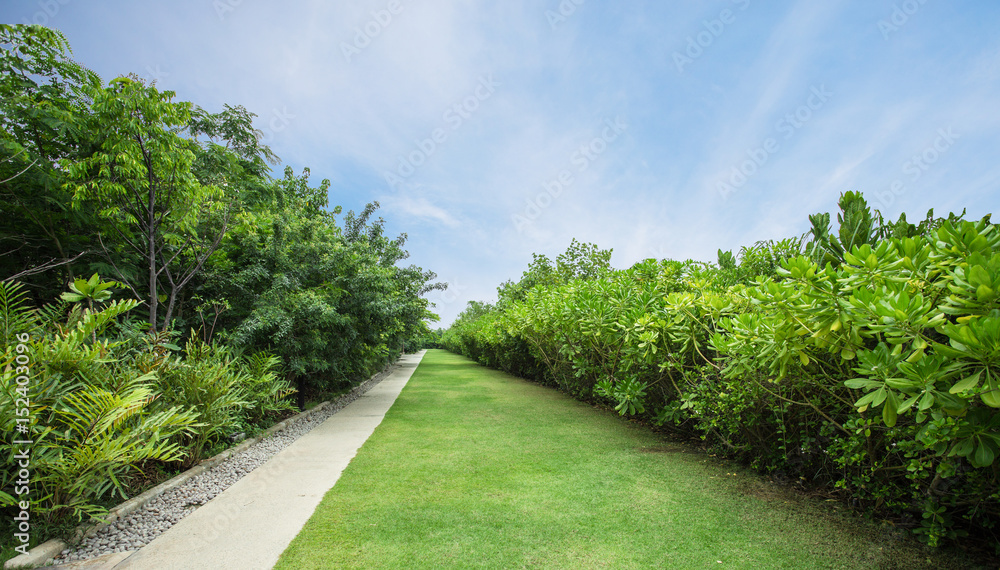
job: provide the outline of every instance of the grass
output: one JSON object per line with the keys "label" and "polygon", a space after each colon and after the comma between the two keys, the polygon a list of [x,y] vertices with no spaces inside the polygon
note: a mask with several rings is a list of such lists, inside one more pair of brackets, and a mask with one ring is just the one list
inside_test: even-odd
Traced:
{"label": "grass", "polygon": [[539,567],[544,568],[893,568],[946,567],[953,561],[863,521],[835,513],[831,506],[770,488],[750,473],[664,439],[641,427],[571,399],[562,394],[480,366],[464,358],[442,351],[429,351],[397,401],[279,561],[276,569],[337,568]]}

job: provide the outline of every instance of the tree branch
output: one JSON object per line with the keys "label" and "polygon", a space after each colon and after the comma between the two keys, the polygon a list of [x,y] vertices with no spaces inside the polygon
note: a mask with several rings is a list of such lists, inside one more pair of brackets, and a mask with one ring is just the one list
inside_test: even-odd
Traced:
{"label": "tree branch", "polygon": [[130,289],[137,300],[144,298],[139,294],[119,268],[118,268],[103,242],[101,234],[99,232],[97,235],[99,243],[104,251],[105,255],[117,273],[121,283],[123,283]]}
{"label": "tree branch", "polygon": [[[7,179],[0,181],[0,185],[6,183],[12,180],[25,173],[39,161],[39,159],[35,159],[35,160],[21,171]],[[9,161],[13,156],[8,158]],[[24,150],[21,151],[24,152]]]}
{"label": "tree branch", "polygon": [[33,268],[25,270],[12,276],[5,278],[0,281],[7,282],[28,276],[43,273],[53,268],[72,263],[90,251],[84,251],[71,258],[59,260],[54,259]]}

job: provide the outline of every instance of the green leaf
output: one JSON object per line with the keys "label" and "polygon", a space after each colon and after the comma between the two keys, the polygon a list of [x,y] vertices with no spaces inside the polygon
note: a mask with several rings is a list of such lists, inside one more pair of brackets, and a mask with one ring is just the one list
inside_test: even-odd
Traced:
{"label": "green leaf", "polygon": [[992,284],[989,274],[985,268],[981,265],[974,265],[968,273],[969,283],[976,287],[987,286]]}
{"label": "green leaf", "polygon": [[882,386],[882,382],[865,378],[854,378],[844,382],[845,386],[852,389],[873,388],[877,388]]}
{"label": "green leaf", "polygon": [[932,407],[936,400],[932,392],[925,392],[921,398],[918,407],[919,410],[926,410]]}
{"label": "green leaf", "polygon": [[982,440],[981,439],[971,459],[971,462],[974,467],[980,468],[989,466],[993,463],[995,456],[995,452],[987,443]]}
{"label": "green leaf", "polygon": [[991,300],[995,297],[995,293],[989,286],[985,285],[980,285],[976,290],[977,300],[981,302],[986,302]]}
{"label": "green leaf", "polygon": [[899,405],[897,409],[897,413],[901,414],[910,409],[919,397],[920,396],[912,396],[904,401]]}
{"label": "green leaf", "polygon": [[917,382],[906,378],[898,378],[894,377],[892,378],[886,378],[885,383],[889,387],[901,390],[905,390],[919,387],[921,385]]}
{"label": "green leaf", "polygon": [[981,370],[973,374],[958,382],[950,388],[949,392],[953,394],[964,392],[975,387],[979,384],[982,371]]}
{"label": "green leaf", "polygon": [[897,409],[900,405],[894,391],[887,391],[885,404],[883,408],[883,420],[888,427],[892,427],[895,426],[897,419]]}
{"label": "green leaf", "polygon": [[962,457],[968,456],[974,450],[974,442],[970,437],[956,442],[949,455],[954,455]]}
{"label": "green leaf", "polygon": [[877,406],[882,404],[888,396],[892,394],[892,391],[887,391],[884,387],[874,392],[873,405]]}
{"label": "green leaf", "polygon": [[[861,412],[860,408],[866,408],[870,404],[878,405],[885,399],[884,388],[877,391],[870,392],[858,400],[855,405]],[[881,396],[878,402],[874,402],[874,400]]]}
{"label": "green leaf", "polygon": [[986,389],[980,394],[983,402],[987,405],[994,408],[1000,408],[1000,391],[994,378],[987,376]]}

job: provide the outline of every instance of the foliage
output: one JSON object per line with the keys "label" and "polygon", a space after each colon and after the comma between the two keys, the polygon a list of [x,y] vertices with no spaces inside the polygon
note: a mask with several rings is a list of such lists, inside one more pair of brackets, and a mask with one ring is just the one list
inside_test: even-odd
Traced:
{"label": "foliage", "polygon": [[301,407],[308,391],[334,389],[340,384],[359,381],[384,366],[402,350],[404,341],[426,330],[425,320],[435,319],[422,295],[438,285],[429,284],[435,274],[414,267],[400,268],[395,263],[408,255],[402,248],[406,235],[390,240],[383,235],[383,220],[369,221],[378,204],[370,204],[361,214],[347,214],[343,229],[336,225],[335,212],[324,211],[327,180],[316,189],[308,185],[308,170],[298,177],[288,168],[284,179],[275,183],[270,205],[244,211],[238,216],[218,258],[210,263],[204,291],[207,297],[224,300],[231,307],[220,319],[226,337],[235,345],[250,351],[266,350],[282,357],[288,379],[295,381]]}
{"label": "foliage", "polygon": [[59,160],[76,158],[90,151],[92,138],[85,124],[89,105],[87,90],[98,87],[101,78],[73,60],[68,42],[60,32],[43,27],[0,24],[0,251],[0,279],[25,281],[48,297],[62,290],[67,280],[73,281],[72,263],[94,262],[97,258],[91,253],[91,234],[83,229],[94,219],[90,214],[69,209],[70,193],[63,188],[66,173],[57,166]]}
{"label": "foliage", "polygon": [[442,348],[441,342],[444,331],[443,329],[431,329],[424,320],[422,328],[413,334],[404,341],[403,351],[406,353],[415,353],[425,349]]}
{"label": "foliage", "polygon": [[[185,451],[168,439],[191,428],[195,416],[176,407],[152,406],[158,395],[153,388],[154,373],[138,374],[114,355],[119,344],[105,336],[116,317],[137,306],[135,301],[112,302],[99,311],[74,309],[66,322],[42,322],[43,312],[26,309],[17,293],[20,286],[0,283],[0,297],[9,300],[1,315],[4,330],[31,331],[29,343],[6,343],[4,349],[4,377],[0,419],[6,434],[17,434],[19,424],[13,412],[17,398],[25,398],[32,404],[23,435],[35,442],[31,450],[33,473],[31,478],[33,511],[50,522],[98,515],[104,511],[96,502],[112,493],[123,494],[121,478],[139,463],[151,459],[171,461],[181,458]],[[8,365],[13,359],[15,346],[27,346],[29,382],[21,388],[13,379],[17,369]],[[13,480],[16,461],[10,460],[23,446],[15,445],[5,440],[1,454],[8,459],[3,474],[4,484]]]}
{"label": "foliage", "polygon": [[[32,405],[20,439],[32,439],[31,511],[51,525],[103,514],[102,504],[115,495],[125,497],[124,477],[148,461],[193,464],[203,456],[204,451],[244,426],[255,426],[291,409],[289,384],[279,376],[280,358],[262,352],[242,358],[225,346],[205,343],[193,335],[180,356],[168,332],[141,332],[137,327],[119,323],[120,318],[139,304],[133,300],[112,301],[99,308],[82,308],[82,301],[97,301],[113,285],[97,277],[73,284],[76,292],[65,297],[78,303],[70,308],[65,301],[40,310],[26,307],[22,285],[0,283],[0,328],[6,335],[0,369],[4,378],[0,398],[0,424],[10,436],[3,442],[0,453],[9,460],[0,474],[3,489],[12,489],[16,473],[14,455],[25,448],[13,443],[24,418],[17,411],[16,400],[25,399]],[[25,370],[12,364],[20,349],[25,349],[29,382],[14,382]],[[15,499],[7,493],[0,495],[0,506],[11,506]]]}
{"label": "foliage", "polygon": [[[375,202],[337,222],[340,207],[328,208],[329,181],[310,187],[307,174],[272,179],[271,168],[279,161],[254,125],[255,114],[236,104],[211,112],[129,74],[106,82],[75,61],[63,34],[43,27],[1,24],[0,37],[0,331],[3,337],[4,395],[0,399],[0,423],[13,435],[17,398],[28,395],[36,444],[38,495],[32,502],[53,526],[102,512],[99,506],[130,490],[124,480],[137,464],[191,463],[227,442],[235,431],[260,429],[292,409],[291,395],[356,384],[387,364],[403,349],[436,341],[427,324],[437,319],[423,295],[440,287],[433,272],[404,264],[406,235],[388,239]],[[7,368],[13,347],[29,348],[34,364],[29,389],[10,383],[18,367]],[[13,476],[10,460],[0,474],[5,493]],[[6,439],[0,451],[7,458],[14,452]],[[145,323],[130,315],[141,305]],[[1,507],[13,497],[0,494]]]}
{"label": "foliage", "polygon": [[537,286],[549,286],[565,283],[573,279],[595,279],[610,270],[610,258],[613,250],[601,250],[594,244],[581,243],[573,239],[566,251],[558,256],[554,265],[545,255],[533,254],[533,260],[518,282],[507,281],[498,288],[499,304],[523,300],[528,291]]}
{"label": "foliage", "polygon": [[[93,100],[87,125],[100,144],[94,153],[78,161],[63,160],[61,164],[71,180],[74,208],[95,208],[108,223],[124,248],[141,263],[135,275],[119,272],[119,279],[133,283],[133,292],[143,291],[149,310],[150,327],[158,327],[161,281],[167,297],[163,329],[169,328],[179,293],[200,269],[209,255],[216,249],[225,232],[227,223],[222,191],[218,186],[202,184],[192,172],[196,145],[176,132],[190,121],[191,103],[173,103],[174,92],[162,92],[134,78],[119,77],[111,81],[107,87],[88,91]],[[145,287],[139,285],[145,279]]]}
{"label": "foliage", "polygon": [[193,336],[185,345],[183,361],[180,357],[167,358],[158,368],[155,386],[160,396],[160,405],[188,410],[194,415],[197,423],[186,433],[176,437],[176,443],[188,451],[185,461],[186,466],[193,465],[202,459],[207,446],[212,442],[232,434],[238,425],[241,412],[250,404],[245,399],[242,374],[230,349],[219,345],[208,345]]}
{"label": "foliage", "polygon": [[258,352],[242,358],[237,363],[241,387],[247,405],[244,410],[244,421],[250,425],[263,426],[267,420],[295,410],[289,397],[296,392],[289,382],[280,375],[281,361],[280,357],[266,352]]}
{"label": "foliage", "polygon": [[596,278],[536,279],[549,265],[536,261],[524,279],[534,279],[529,290],[502,298],[497,307],[471,305],[442,337],[445,346],[490,366],[557,386],[581,399],[605,401],[623,415],[640,416],[680,432],[701,437],[714,451],[735,457],[780,477],[803,477],[812,484],[831,486],[866,510],[894,518],[933,545],[974,531],[980,539],[1000,547],[991,529],[1000,512],[997,457],[1000,453],[1000,234],[988,217],[975,223],[954,215],[910,225],[904,218],[889,224],[856,193],[846,193],[840,199],[839,229],[830,231],[828,214],[811,215],[812,239],[802,250],[798,239],[759,243],[737,255],[719,250],[719,264],[647,260],[625,270],[601,272]]}
{"label": "foliage", "polygon": [[103,302],[109,300],[112,294],[110,290],[118,285],[116,282],[104,282],[100,280],[99,275],[95,273],[90,279],[77,279],[69,285],[70,291],[62,294],[61,298],[66,301],[71,303],[78,302],[85,300],[88,302],[88,309],[93,310],[93,302]]}

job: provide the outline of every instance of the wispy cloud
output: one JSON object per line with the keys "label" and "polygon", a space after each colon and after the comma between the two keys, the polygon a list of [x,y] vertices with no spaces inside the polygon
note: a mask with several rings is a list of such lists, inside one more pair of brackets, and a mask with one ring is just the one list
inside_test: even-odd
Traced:
{"label": "wispy cloud", "polygon": [[[734,0],[613,3],[584,2],[553,27],[549,12],[559,12],[559,0],[454,0],[435,3],[381,0],[339,3],[311,0],[284,5],[234,1],[220,18],[209,1],[181,0],[166,6],[111,0],[102,3],[64,2],[50,23],[66,32],[79,59],[106,77],[161,69],[159,85],[209,109],[239,103],[256,112],[274,150],[297,170],[309,165],[316,179],[332,178],[331,201],[354,210],[375,199],[382,203],[390,232],[408,232],[411,261],[460,286],[435,300],[446,324],[472,299],[490,299],[501,281],[518,278],[535,252],[556,256],[574,237],[616,250],[612,262],[621,267],[650,256],[715,260],[715,251],[803,233],[810,213],[833,210],[842,191],[887,192],[898,179],[907,186],[881,209],[919,217],[930,207],[986,214],[1000,195],[1000,113],[1000,39],[994,34],[1000,11],[995,2],[927,3],[886,40],[878,24],[893,13],[893,3]],[[907,160],[933,146],[938,129],[951,128],[962,136],[914,181],[903,170]],[[573,155],[600,136],[605,119],[626,117],[629,127],[581,170]],[[39,2],[14,0],[0,8],[8,22],[33,18]],[[673,55],[704,31],[702,52],[679,73]],[[724,200],[717,183],[743,166],[754,174]],[[397,172],[401,160],[422,162],[397,185],[386,181],[386,172]],[[538,215],[519,231],[511,218],[536,207]],[[565,172],[572,176],[558,193],[551,184]],[[495,84],[487,99],[481,85],[489,76]],[[818,105],[815,89],[833,94]]]}
{"label": "wispy cloud", "polygon": [[450,228],[458,228],[461,224],[456,218],[444,209],[429,202],[426,198],[405,196],[397,197],[390,196],[383,200],[386,211],[403,216],[403,220],[413,219],[436,222]]}

